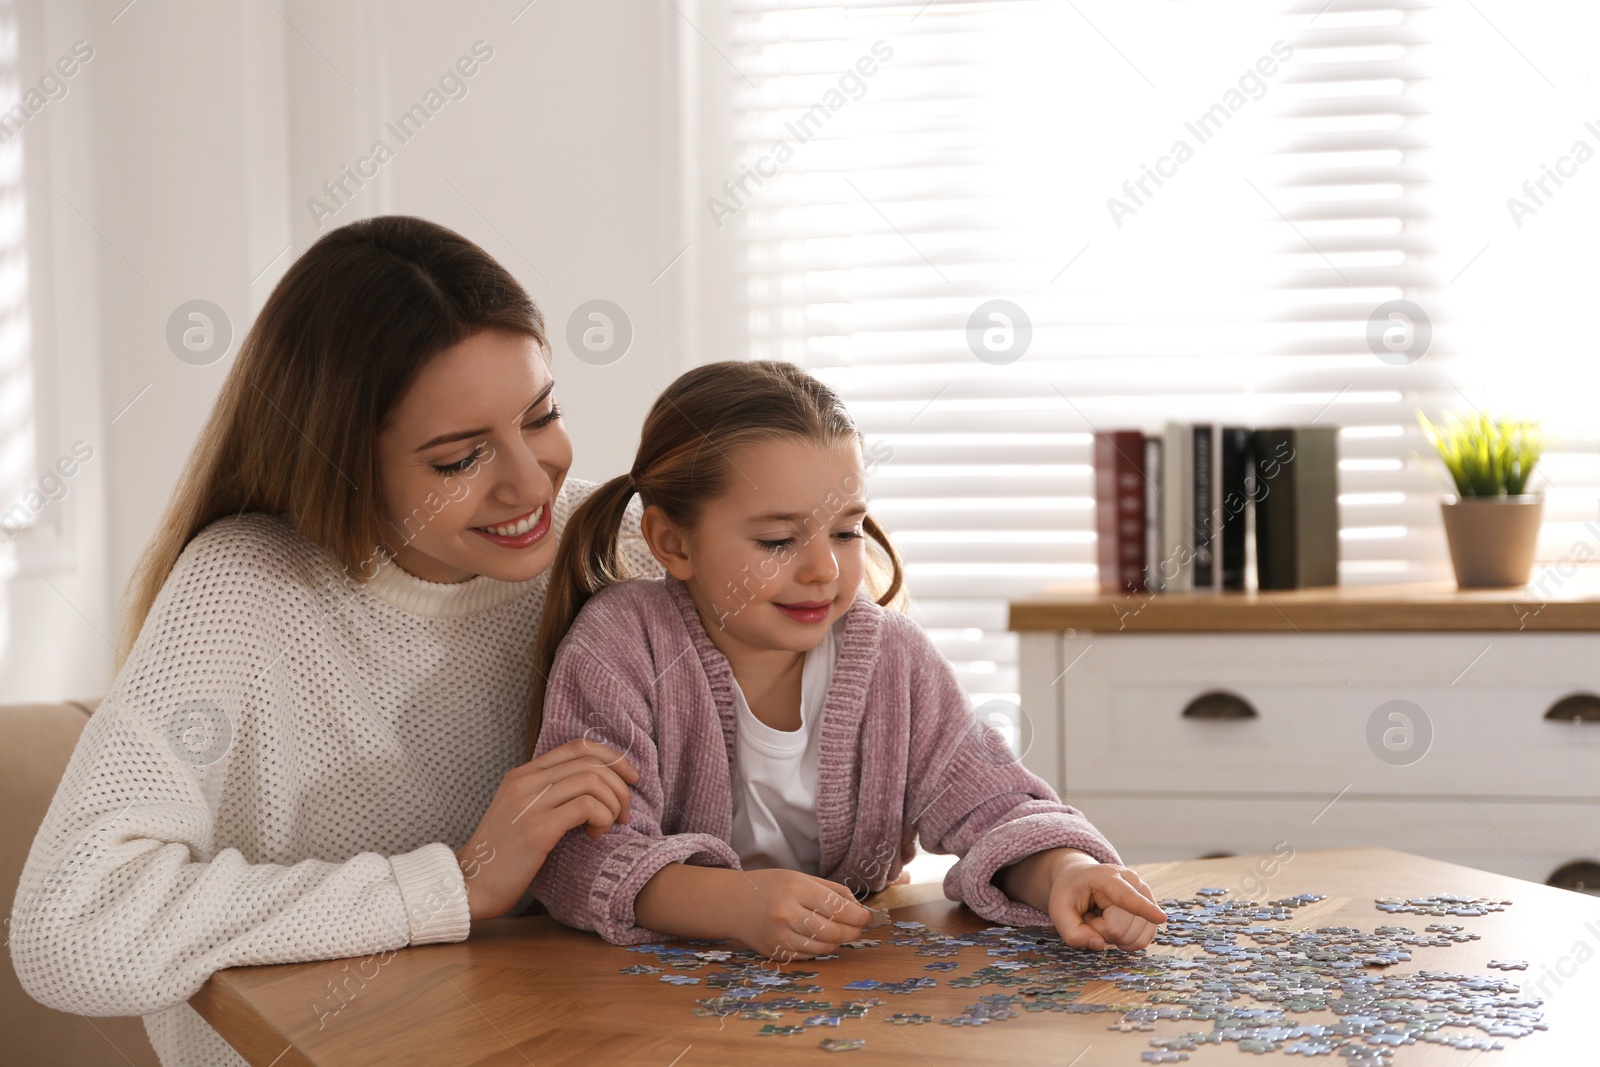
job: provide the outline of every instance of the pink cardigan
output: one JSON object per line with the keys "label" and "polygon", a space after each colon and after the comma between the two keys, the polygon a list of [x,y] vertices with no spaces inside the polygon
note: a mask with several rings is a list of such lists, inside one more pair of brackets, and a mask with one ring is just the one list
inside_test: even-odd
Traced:
{"label": "pink cardigan", "polygon": [[[976,720],[950,666],[911,619],[859,597],[848,611],[821,723],[817,807],[821,876],[850,887],[859,897],[882,888],[901,872],[900,845],[917,835],[926,850],[963,857],[945,876],[944,892],[991,921],[1016,925],[1049,924],[1048,915],[1006,897],[992,880],[998,870],[1044,849],[1065,846],[1083,850],[1104,862],[1120,862],[1115,850],[1086,819],[1013,758],[996,730]],[[656,872],[673,861],[738,869],[741,861],[730,846],[736,725],[731,668],[705,632],[686,587],[671,577],[635,580],[604,589],[586,604],[557,654],[548,684],[538,754],[581,736],[622,750],[640,774],[630,801],[630,819],[595,841],[576,828],[559,841],[534,881],[534,893],[560,921],[626,945],[665,938],[635,924],[634,898]]]}

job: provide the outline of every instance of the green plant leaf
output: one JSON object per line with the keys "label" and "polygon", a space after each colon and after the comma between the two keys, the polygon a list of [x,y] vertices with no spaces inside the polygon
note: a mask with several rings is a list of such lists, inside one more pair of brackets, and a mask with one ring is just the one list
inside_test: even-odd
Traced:
{"label": "green plant leaf", "polygon": [[1537,422],[1506,419],[1495,420],[1482,411],[1465,420],[1453,412],[1445,412],[1443,425],[1433,423],[1419,409],[1417,416],[1425,436],[1433,446],[1462,497],[1488,497],[1525,494],[1544,447],[1542,434]]}

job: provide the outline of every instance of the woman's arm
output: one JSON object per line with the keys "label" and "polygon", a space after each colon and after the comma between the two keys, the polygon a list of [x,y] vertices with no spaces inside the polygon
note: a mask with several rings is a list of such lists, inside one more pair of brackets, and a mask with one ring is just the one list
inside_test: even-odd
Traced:
{"label": "woman's arm", "polygon": [[[328,608],[307,579],[306,551],[280,524],[262,515],[214,523],[187,548],[169,576],[126,663],[84,730],[30,851],[15,900],[10,951],[24,990],[50,1007],[89,1015],[146,1015],[186,1001],[216,969],[237,965],[338,958],[466,937],[469,918],[463,875],[450,845],[437,841],[396,855],[358,850],[367,829],[352,830],[349,852],[275,863],[252,863],[241,847],[280,858],[301,848],[291,836],[311,811],[331,822],[355,817],[340,806],[379,786],[361,775],[388,773],[389,766],[333,758],[314,769],[298,765],[294,752],[344,752],[350,727],[332,706],[307,714],[309,682],[300,664],[326,661],[328,650],[306,639]],[[296,738],[268,775],[252,772],[270,738]],[[345,768],[341,779],[327,778],[329,766]],[[415,818],[417,813],[395,812],[382,817]]]}
{"label": "woman's arm", "polygon": [[217,814],[205,791],[212,778],[176,757],[165,734],[111,697],[92,715],[35,840],[18,886],[10,950],[18,977],[27,993],[50,1007],[87,1015],[136,1015],[153,1013],[187,1000],[218,969],[241,964],[277,963],[360,955],[417,943],[459,940],[468,932],[462,875],[450,848],[440,842],[394,857],[365,852],[338,863],[312,859],[291,865],[249,863],[236,848],[211,849]]}

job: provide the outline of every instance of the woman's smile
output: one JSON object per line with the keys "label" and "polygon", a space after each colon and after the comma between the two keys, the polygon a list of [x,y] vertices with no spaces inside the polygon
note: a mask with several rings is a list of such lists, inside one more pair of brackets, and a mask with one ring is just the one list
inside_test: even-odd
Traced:
{"label": "woman's smile", "polygon": [[527,548],[544,538],[550,529],[550,509],[547,504],[540,506],[508,522],[485,526],[468,528],[491,543],[504,547],[515,549]]}

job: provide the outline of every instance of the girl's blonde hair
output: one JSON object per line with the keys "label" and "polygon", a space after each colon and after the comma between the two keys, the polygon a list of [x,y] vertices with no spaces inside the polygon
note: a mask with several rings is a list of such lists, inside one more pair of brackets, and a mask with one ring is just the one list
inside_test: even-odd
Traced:
{"label": "girl's blonde hair", "polygon": [[245,338],[155,534],[132,577],[120,648],[127,655],[180,553],[203,528],[219,518],[249,511],[287,516],[302,535],[326,549],[358,581],[372,576],[384,524],[375,459],[375,439],[424,364],[435,355],[485,328],[530,338],[548,352],[543,315],[517,280],[481,247],[443,226],[412,216],[381,216],[358,221],[324,234],[297,260],[277,284]]}
{"label": "girl's blonde hair", "polygon": [[[678,527],[692,527],[705,503],[724,491],[734,470],[728,455],[749,443],[788,439],[828,446],[844,443],[861,444],[861,434],[836,393],[792,364],[775,361],[712,363],[687,372],[667,387],[648,413],[632,470],[601,485],[568,519],[548,581],[547,596],[535,647],[535,668],[527,734],[530,758],[541,724],[545,684],[557,650],[585,602],[600,589],[628,578],[619,548],[620,528],[631,497],[637,491],[644,506],[656,506]],[[863,518],[863,530],[881,550],[874,563],[879,605],[895,603],[903,588],[902,562],[882,528],[870,516]]]}

